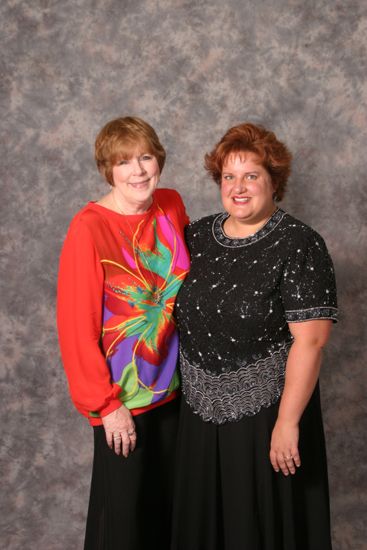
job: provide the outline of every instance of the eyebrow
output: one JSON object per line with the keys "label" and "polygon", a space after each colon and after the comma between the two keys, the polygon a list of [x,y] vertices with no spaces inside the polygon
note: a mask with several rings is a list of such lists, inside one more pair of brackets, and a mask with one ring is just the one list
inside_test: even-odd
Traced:
{"label": "eyebrow", "polygon": [[[245,175],[254,174],[254,173],[258,174],[259,172],[257,170],[253,170],[251,171],[245,172],[244,176]],[[233,172],[227,170],[223,170],[222,173],[223,174],[232,174]]]}
{"label": "eyebrow", "polygon": [[151,153],[147,152],[140,153],[137,155],[135,155],[130,153],[126,153],[122,155],[117,158],[117,162],[121,161],[122,160],[129,160],[135,157],[138,158],[139,158],[146,155],[153,156],[155,156]]}

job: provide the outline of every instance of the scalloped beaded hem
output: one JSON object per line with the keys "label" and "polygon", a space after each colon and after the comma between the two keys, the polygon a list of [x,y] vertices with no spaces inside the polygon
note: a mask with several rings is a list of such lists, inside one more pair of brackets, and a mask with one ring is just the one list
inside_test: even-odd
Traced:
{"label": "scalloped beaded hem", "polygon": [[267,408],[277,402],[283,391],[286,361],[291,343],[285,342],[281,348],[266,358],[260,360],[253,364],[247,364],[237,370],[217,375],[190,364],[181,351],[180,356],[180,364],[182,383],[182,391],[188,404],[195,414],[199,415],[204,422],[212,422],[219,425],[229,422],[235,422],[246,416],[254,416],[263,408]]}

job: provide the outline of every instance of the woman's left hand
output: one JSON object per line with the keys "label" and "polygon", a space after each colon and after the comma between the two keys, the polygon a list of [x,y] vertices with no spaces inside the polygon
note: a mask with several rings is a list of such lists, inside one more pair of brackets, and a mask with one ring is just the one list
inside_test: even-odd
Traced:
{"label": "woman's left hand", "polygon": [[275,425],[272,433],[270,451],[270,460],[273,467],[276,472],[282,471],[284,475],[295,474],[296,470],[301,464],[298,448],[299,430],[298,424],[292,424],[278,419]]}
{"label": "woman's left hand", "polygon": [[286,367],[285,384],[279,407],[278,416],[272,433],[270,449],[270,460],[273,467],[276,472],[282,471],[284,475],[295,474],[296,470],[301,464],[298,448],[299,436],[299,421],[314,390],[318,378],[321,362],[321,352],[329,337],[332,320],[311,320],[300,323],[288,323],[293,339],[289,352]]}

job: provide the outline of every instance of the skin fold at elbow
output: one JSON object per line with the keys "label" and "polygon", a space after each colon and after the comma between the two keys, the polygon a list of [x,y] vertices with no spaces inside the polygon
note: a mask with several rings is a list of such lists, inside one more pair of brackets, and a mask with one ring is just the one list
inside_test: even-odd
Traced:
{"label": "skin fold at elbow", "polygon": [[294,340],[294,343],[298,346],[303,346],[310,348],[322,350],[328,342],[331,333],[332,321],[328,320],[315,320],[302,323],[290,323],[290,330]]}

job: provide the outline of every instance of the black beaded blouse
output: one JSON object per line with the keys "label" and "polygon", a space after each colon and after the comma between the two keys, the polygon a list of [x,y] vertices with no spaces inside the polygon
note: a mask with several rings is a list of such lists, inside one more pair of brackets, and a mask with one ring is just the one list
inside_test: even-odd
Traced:
{"label": "black beaded blouse", "polygon": [[268,407],[279,399],[284,386],[285,365],[292,339],[287,322],[301,322],[314,319],[337,319],[336,291],[333,265],[322,237],[305,224],[278,209],[261,229],[247,238],[230,238],[224,233],[223,224],[229,215],[225,213],[208,216],[190,224],[187,229],[187,242],[191,255],[191,270],[179,292],[176,304],[176,316],[180,331],[181,346],[180,361],[183,394],[190,407],[204,420],[220,424],[241,419],[245,415],[254,415],[263,407]]}

